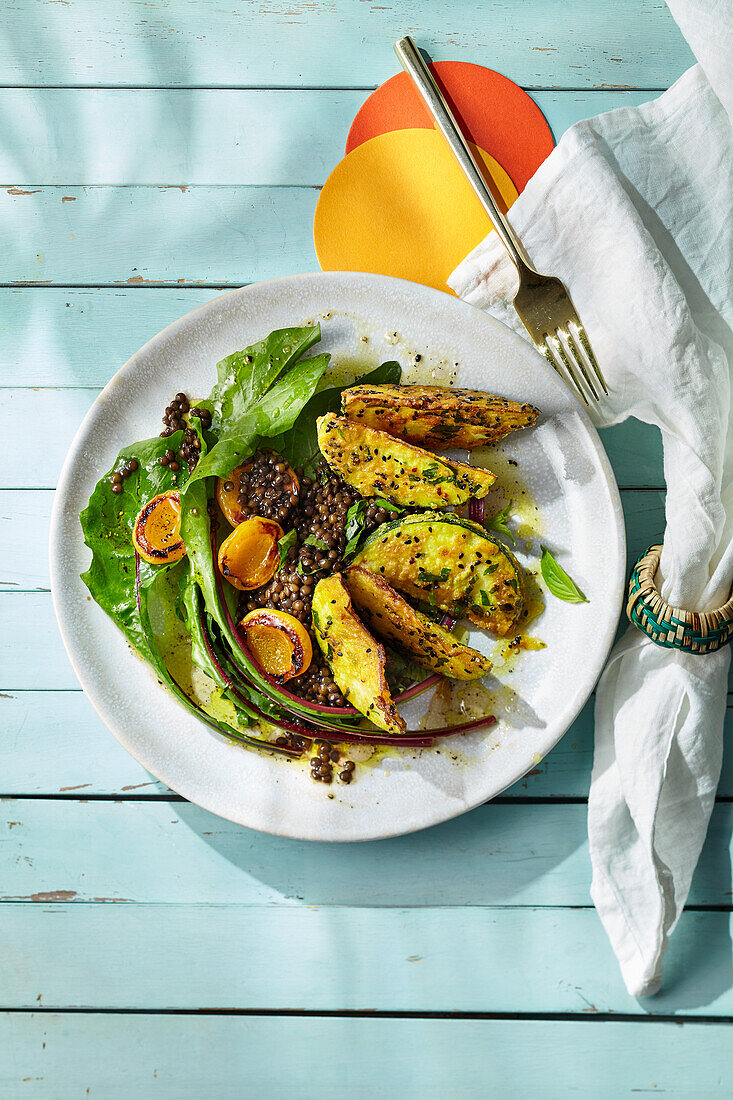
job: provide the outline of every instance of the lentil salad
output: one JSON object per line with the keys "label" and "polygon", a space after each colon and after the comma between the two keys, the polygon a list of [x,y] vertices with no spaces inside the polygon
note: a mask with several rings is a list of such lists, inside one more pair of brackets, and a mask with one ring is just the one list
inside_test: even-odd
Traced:
{"label": "lentil salad", "polygon": [[[476,675],[489,670],[490,662],[450,634],[459,617],[476,615],[493,587],[482,582],[501,565],[505,618],[514,626],[522,614],[521,568],[509,550],[483,527],[465,520],[440,524],[454,529],[437,541],[430,523],[455,513],[426,513],[416,490],[441,484],[449,475],[466,482],[466,464],[450,463],[419,447],[419,406],[409,400],[409,435],[381,431],[373,394],[389,393],[392,425],[402,377],[398,363],[383,363],[346,388],[327,384],[328,355],[305,356],[321,337],[317,325],[278,331],[217,363],[217,382],[208,398],[194,402],[179,391],[166,408],[160,435],[125,448],[96,487],[80,519],[93,561],[84,579],[92,595],[182,703],[215,731],[250,748],[291,757],[311,756],[311,776],[318,782],[352,782],[356,764],[345,757],[349,744],[363,743],[429,747],[439,737],[492,724],[492,715],[441,730],[407,731],[395,705],[440,682],[446,640]],[[418,533],[441,551],[443,564],[432,573],[421,566],[400,594],[419,620],[418,649],[390,623],[389,639],[372,637],[363,622],[379,633],[380,608],[358,605],[364,594],[349,589],[349,567],[360,559],[384,575],[377,548],[383,542],[414,559]],[[218,707],[202,705],[171,672],[150,609],[161,601],[170,605],[188,635],[191,662],[211,681]],[[372,398],[368,443],[349,436],[348,463],[318,445],[325,422],[336,434],[360,388]],[[442,591],[470,528],[473,558],[459,566],[471,580],[447,602],[434,599]],[[537,412],[524,404],[519,424],[514,402],[506,402],[506,432],[529,424]],[[501,398],[491,397],[492,433],[500,435]],[[386,457],[391,461],[390,492],[376,465]],[[461,420],[456,390],[450,392],[451,417]],[[184,555],[167,559],[167,546],[184,544]],[[465,407],[474,415],[481,404],[472,390]],[[430,431],[435,435],[435,395],[432,391]],[[141,548],[154,545],[161,543],[147,558]],[[149,519],[164,512],[156,528]]]}

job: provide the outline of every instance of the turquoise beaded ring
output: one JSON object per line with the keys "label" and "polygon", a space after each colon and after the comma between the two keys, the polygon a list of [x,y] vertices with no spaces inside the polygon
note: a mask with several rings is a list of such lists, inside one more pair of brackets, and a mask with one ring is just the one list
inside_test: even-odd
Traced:
{"label": "turquoise beaded ring", "polygon": [[630,577],[626,610],[629,620],[660,646],[700,654],[713,652],[728,642],[733,635],[733,596],[721,608],[705,613],[688,611],[670,606],[662,599],[654,580],[659,565],[662,549],[661,544],[650,547],[638,561]]}

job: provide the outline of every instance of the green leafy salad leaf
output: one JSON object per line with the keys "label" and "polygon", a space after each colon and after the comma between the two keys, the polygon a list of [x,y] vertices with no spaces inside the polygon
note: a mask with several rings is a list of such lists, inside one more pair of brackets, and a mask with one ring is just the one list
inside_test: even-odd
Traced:
{"label": "green leafy salad leaf", "polygon": [[546,547],[542,546],[542,553],[540,565],[542,575],[551,594],[566,602],[580,603],[589,601],[579,587],[559,564],[551,553]]}
{"label": "green leafy salad leaf", "polygon": [[320,326],[311,327],[277,330],[262,341],[228,357],[217,364],[218,380],[208,400],[199,402],[199,407],[208,408],[212,415],[212,436],[215,440],[207,455],[200,460],[190,480],[191,485],[209,476],[226,476],[252,453],[259,436],[269,437],[290,430],[304,406],[314,393],[330,359],[327,354],[303,360],[302,355],[320,339]]}
{"label": "green leafy salad leaf", "polygon": [[[135,553],[132,537],[135,520],[142,506],[154,496],[185,484],[188,472],[184,463],[176,475],[159,460],[169,448],[178,449],[182,441],[184,432],[180,431],[166,438],[157,437],[134,444],[121,450],[111,470],[99,480],[80,518],[85,542],[92,552],[91,566],[82,577],[93,598],[117,624],[134,646],[150,660],[151,655],[139,618],[135,590]],[[138,469],[124,479],[124,491],[118,495],[112,492],[111,474],[132,458],[137,459]],[[140,584],[144,589],[171,566],[153,565],[140,561]]]}
{"label": "green leafy salad leaf", "polygon": [[319,417],[329,412],[337,413],[341,412],[341,395],[344,390],[354,385],[400,384],[402,370],[396,361],[388,361],[359,377],[347,385],[339,386],[329,386],[318,391],[308,401],[287,435],[279,435],[271,440],[272,447],[284,456],[292,468],[303,468],[307,474],[312,475],[315,469],[315,461],[319,453],[316,423]]}
{"label": "green leafy salad leaf", "polygon": [[[214,476],[226,476],[266,438],[296,467],[317,450],[316,416],[339,404],[342,388],[333,386],[317,393],[329,356],[302,357],[320,338],[319,326],[275,331],[262,341],[217,363],[217,381],[208,400],[196,403],[212,413],[211,428],[204,437],[198,417],[188,417],[189,428],[196,432],[200,445],[199,460],[190,476],[185,462],[176,473],[159,461],[167,449],[180,450],[184,432],[142,441],[122,449],[114,465],[98,482],[80,518],[86,544],[92,550],[92,561],[83,578],[93,597],[185,707],[219,732],[252,745],[264,745],[203,710],[175,678],[162,655],[150,613],[161,609],[182,622],[190,639],[190,660],[213,680],[220,697],[234,704],[237,724],[244,727],[257,718],[255,707],[276,723],[281,711],[272,687],[243,651],[233,623],[238,592],[218,579],[209,511]],[[132,536],[137,513],[152,496],[177,488],[181,502],[181,533],[188,560],[153,566],[136,557]],[[399,382],[401,372],[397,364],[384,364],[358,381]],[[138,468],[124,479],[122,492],[112,493],[112,474],[134,457]],[[322,723],[336,730],[353,725],[359,718],[323,717]],[[279,543],[281,564],[298,537],[292,530]]]}

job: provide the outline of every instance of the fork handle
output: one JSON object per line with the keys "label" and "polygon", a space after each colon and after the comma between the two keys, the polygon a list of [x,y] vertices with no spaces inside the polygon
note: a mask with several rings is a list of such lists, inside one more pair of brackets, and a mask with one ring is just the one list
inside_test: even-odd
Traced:
{"label": "fork handle", "polygon": [[410,37],[406,36],[396,42],[394,48],[403,68],[410,76],[442,135],[448,144],[461,169],[483,207],[499,237],[522,277],[526,273],[536,274],[527,257],[521,242],[497,205],[475,158],[450,108],[427,65]]}

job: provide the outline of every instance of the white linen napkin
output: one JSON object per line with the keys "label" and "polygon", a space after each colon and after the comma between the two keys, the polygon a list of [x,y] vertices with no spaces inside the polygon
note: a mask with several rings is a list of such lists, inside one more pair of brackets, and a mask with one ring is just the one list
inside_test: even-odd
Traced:
{"label": "white linen napkin", "polygon": [[[672,604],[706,611],[726,601],[733,579],[733,434],[730,430],[733,382],[733,14],[729,0],[668,0],[700,62],[658,99],[638,108],[623,108],[574,125],[564,136],[510,210],[510,218],[537,269],[559,276],[568,287],[612,391],[596,420],[603,427],[633,416],[661,428],[667,493],[662,595]],[[631,626],[615,648],[597,689],[595,747],[588,816],[593,900],[609,936],[630,993],[644,996],[658,990],[668,938],[683,908],[708,825],[720,771],[730,647],[700,657],[662,649]],[[526,336],[509,299],[517,274],[493,232],[458,267],[448,282],[460,297],[490,312]]]}

